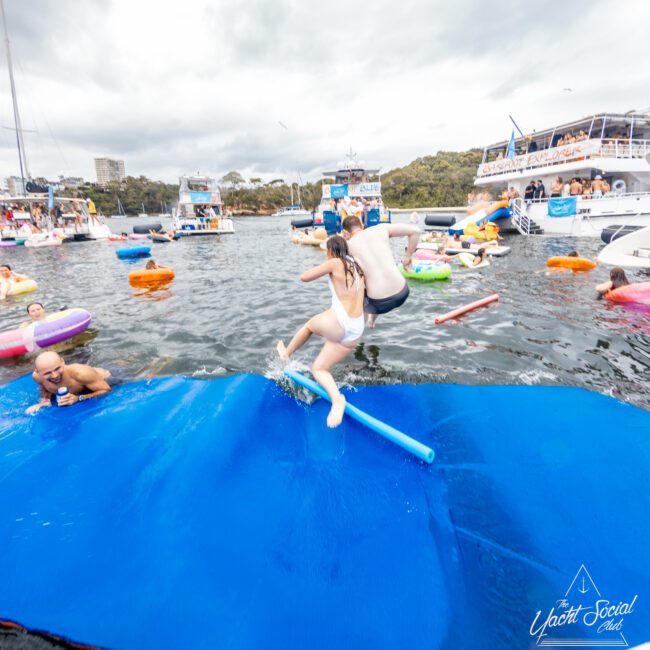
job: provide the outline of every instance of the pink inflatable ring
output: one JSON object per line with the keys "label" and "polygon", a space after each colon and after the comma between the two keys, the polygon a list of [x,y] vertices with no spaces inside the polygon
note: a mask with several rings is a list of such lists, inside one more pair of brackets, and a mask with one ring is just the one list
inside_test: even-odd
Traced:
{"label": "pink inflatable ring", "polygon": [[83,309],[75,308],[56,312],[22,329],[17,329],[6,332],[0,333],[0,358],[7,358],[32,352],[37,348],[41,349],[69,339],[85,330],[91,322],[90,313]]}
{"label": "pink inflatable ring", "polygon": [[646,282],[635,283],[623,286],[608,292],[604,295],[606,299],[615,302],[632,302],[646,305],[650,305],[650,281]]}

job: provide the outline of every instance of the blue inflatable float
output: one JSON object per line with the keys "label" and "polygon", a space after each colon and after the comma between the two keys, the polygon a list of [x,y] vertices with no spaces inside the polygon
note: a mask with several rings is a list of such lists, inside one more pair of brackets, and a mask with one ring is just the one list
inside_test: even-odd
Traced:
{"label": "blue inflatable float", "polygon": [[[650,413],[612,399],[576,388],[415,385],[360,387],[346,395],[353,405],[437,450],[434,463],[425,463],[350,418],[334,431],[324,426],[329,403],[305,404],[274,382],[254,374],[209,381],[173,377],[117,386],[110,395],[70,407],[45,409],[32,418],[22,413],[38,396],[33,380],[25,378],[0,387],[0,492],[3,501],[0,516],[0,618],[96,646],[117,649],[401,648],[452,649],[532,648],[560,638],[625,641],[631,646],[650,639]],[[551,614],[594,605],[600,599],[618,606],[614,631],[584,621],[585,608],[574,624],[558,624]]]}
{"label": "blue inflatable float", "polygon": [[115,251],[118,258],[123,259],[133,258],[144,257],[150,256],[150,246],[135,246],[137,247],[122,248]]}

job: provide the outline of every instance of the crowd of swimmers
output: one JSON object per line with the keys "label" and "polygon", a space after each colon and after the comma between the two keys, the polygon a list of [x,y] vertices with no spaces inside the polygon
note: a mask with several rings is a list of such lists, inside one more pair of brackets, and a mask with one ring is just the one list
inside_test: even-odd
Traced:
{"label": "crowd of swimmers", "polygon": [[[341,234],[328,237],[326,244],[326,260],[303,273],[300,278],[303,283],[327,277],[331,300],[330,306],[307,320],[287,344],[279,340],[275,348],[282,361],[287,362],[314,334],[324,339],[322,347],[311,367],[314,378],[326,391],[332,403],[327,418],[327,425],[334,428],[342,422],[346,402],[331,373],[333,367],[345,359],[359,344],[366,328],[375,328],[378,317],[401,307],[409,297],[409,287],[394,261],[391,240],[395,238],[407,238],[402,264],[405,270],[412,269],[412,258],[421,240],[421,230],[416,224],[381,224],[365,229],[359,216],[350,215],[343,218]],[[108,370],[83,364],[68,364],[56,351],[48,350],[37,355],[32,376],[40,391],[39,401],[27,410],[32,413],[56,403],[60,406],[68,406],[109,393],[111,389]],[[613,268],[610,273],[610,280],[596,287],[600,297],[611,290],[630,284],[622,268]],[[12,283],[26,278],[5,265],[0,267],[0,296],[4,297]],[[456,249],[460,252],[468,245],[456,233],[452,238],[445,234],[437,239],[440,251],[445,252]],[[29,319],[19,326],[24,328],[45,318],[46,312],[42,303],[32,301],[27,308]],[[482,243],[474,259],[474,266],[483,263],[489,246],[499,245],[496,240]],[[150,259],[146,269],[165,269]],[[60,388],[68,389],[62,394],[57,394]],[[480,226],[487,228],[487,219]],[[578,251],[569,254],[578,257]]]}

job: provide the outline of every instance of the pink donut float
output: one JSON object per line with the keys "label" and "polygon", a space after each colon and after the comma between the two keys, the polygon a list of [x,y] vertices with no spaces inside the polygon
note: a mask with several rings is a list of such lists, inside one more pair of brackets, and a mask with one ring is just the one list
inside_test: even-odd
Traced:
{"label": "pink donut float", "polygon": [[445,262],[449,260],[448,256],[441,254],[429,249],[417,249],[413,255],[413,259],[420,260],[441,261]]}
{"label": "pink donut float", "polygon": [[69,339],[87,329],[91,321],[91,316],[85,309],[74,308],[54,313],[22,329],[18,329],[0,333],[0,358],[7,358],[28,353],[38,348],[44,348]]}
{"label": "pink donut float", "polygon": [[605,299],[615,302],[632,302],[646,305],[650,305],[650,281],[626,285],[605,293]]}

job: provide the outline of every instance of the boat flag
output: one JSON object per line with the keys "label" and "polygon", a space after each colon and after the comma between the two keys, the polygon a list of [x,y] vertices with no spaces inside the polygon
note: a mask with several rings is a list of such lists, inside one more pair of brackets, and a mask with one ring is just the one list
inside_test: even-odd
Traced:
{"label": "boat flag", "polygon": [[515,158],[516,154],[515,149],[515,135],[514,130],[513,128],[511,135],[511,137],[508,144],[506,158],[511,160]]}

